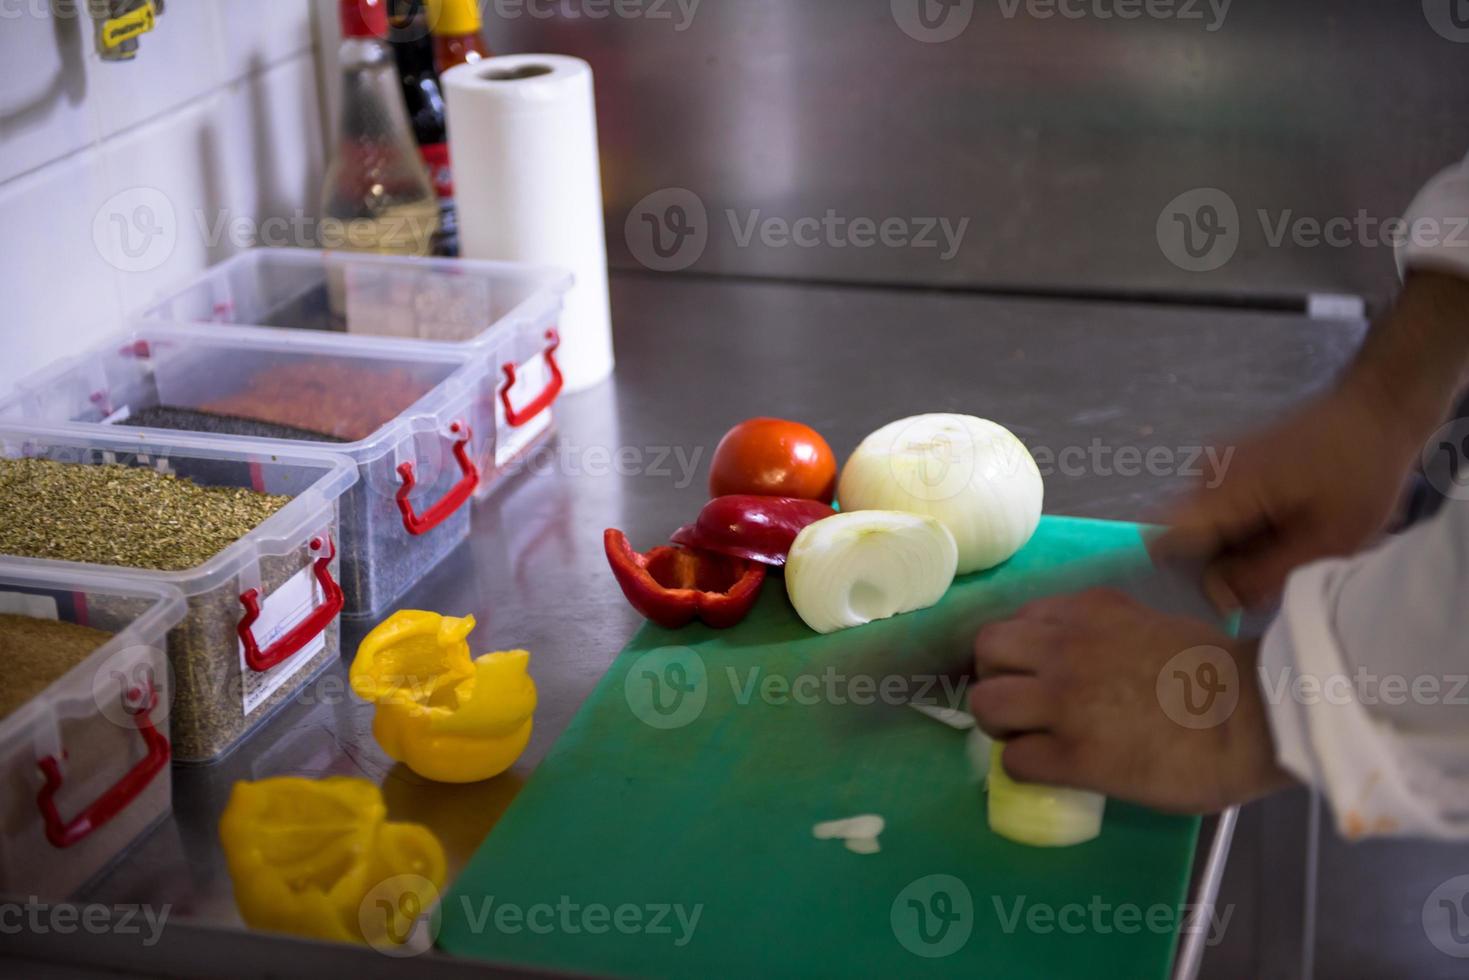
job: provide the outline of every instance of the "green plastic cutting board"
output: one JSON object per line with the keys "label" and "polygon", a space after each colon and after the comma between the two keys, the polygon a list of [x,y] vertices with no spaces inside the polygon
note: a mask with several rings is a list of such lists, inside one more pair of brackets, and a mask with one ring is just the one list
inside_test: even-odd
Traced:
{"label": "green plastic cutting board", "polygon": [[[439,944],[453,954],[578,973],[643,977],[945,975],[987,978],[1161,978],[1168,974],[1199,823],[1109,801],[1100,839],[1066,849],[1032,849],[989,832],[982,791],[972,779],[963,734],[896,702],[902,693],[949,701],[934,672],[965,663],[976,627],[1037,596],[1086,586],[1147,562],[1137,525],[1048,516],[1030,543],[1003,567],[959,579],[938,607],[830,636],[814,635],[796,618],[775,575],[750,618],[732,630],[642,628],[628,645],[445,898]],[[880,853],[864,856],[811,834],[816,822],[867,813],[885,817]]]}

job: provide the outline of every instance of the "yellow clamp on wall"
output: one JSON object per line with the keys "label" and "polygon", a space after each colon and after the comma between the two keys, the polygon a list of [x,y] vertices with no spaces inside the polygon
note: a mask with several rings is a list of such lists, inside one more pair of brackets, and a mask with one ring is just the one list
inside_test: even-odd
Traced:
{"label": "yellow clamp on wall", "polygon": [[98,33],[98,44],[104,53],[114,52],[124,44],[155,28],[158,14],[158,9],[154,0],[144,0],[140,5],[117,16],[100,18]]}

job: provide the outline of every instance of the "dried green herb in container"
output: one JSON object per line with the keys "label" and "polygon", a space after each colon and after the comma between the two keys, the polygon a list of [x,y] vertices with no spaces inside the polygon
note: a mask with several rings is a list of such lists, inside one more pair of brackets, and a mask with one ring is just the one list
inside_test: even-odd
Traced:
{"label": "dried green herb in container", "polygon": [[81,466],[42,459],[0,459],[0,553],[24,557],[43,558],[169,571],[195,567],[244,536],[287,503],[288,498],[237,487],[207,487],[150,469],[115,465]]}
{"label": "dried green herb in container", "polygon": [[[229,449],[240,449],[239,428],[281,437],[286,430],[317,435],[274,439],[274,450],[256,443],[256,453],[345,457],[354,463],[356,483],[338,499],[344,616],[371,617],[382,613],[466,539],[470,530],[473,493],[494,478],[501,418],[508,402],[529,407],[552,385],[545,326],[480,351],[431,344],[363,345],[360,338],[328,337],[301,332],[189,327],[156,323],[141,324],[22,386],[14,398],[0,398],[6,418],[88,426],[96,442],[185,442],[208,438]],[[518,389],[502,391],[501,360],[525,364],[534,357],[539,367],[521,374]],[[541,426],[547,413],[538,413],[522,433]]]}
{"label": "dried green herb in container", "polygon": [[[173,758],[181,762],[217,761],[340,653],[336,618],[296,653],[263,671],[248,666],[237,631],[246,612],[240,593],[256,586],[264,610],[251,632],[261,647],[324,603],[313,568],[326,547],[313,551],[309,543],[336,536],[335,497],[354,482],[348,464],[328,457],[295,462],[277,456],[226,458],[229,453],[182,450],[169,454],[128,452],[123,441],[117,450],[79,453],[68,447],[51,446],[54,456],[92,458],[88,463],[41,458],[0,459],[0,554],[124,568],[173,583],[187,596],[188,614],[167,636],[174,696],[171,706]],[[293,529],[272,535],[269,543],[222,560],[219,556],[292,503],[293,495],[311,489]],[[326,473],[337,477],[335,491],[323,497],[316,486]],[[105,597],[94,601],[94,616],[109,616]],[[288,489],[288,493],[257,492],[252,483]]]}

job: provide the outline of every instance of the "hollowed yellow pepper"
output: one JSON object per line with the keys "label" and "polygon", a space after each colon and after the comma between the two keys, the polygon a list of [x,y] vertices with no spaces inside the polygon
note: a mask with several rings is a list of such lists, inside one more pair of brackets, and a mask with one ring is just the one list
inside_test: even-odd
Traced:
{"label": "hollowed yellow pepper", "polygon": [[286,777],[236,783],[218,828],[240,912],[250,927],[336,941],[399,945],[409,938],[415,917],[435,904],[447,878],[445,852],[432,832],[418,824],[388,822],[380,788],[365,780],[340,776],[318,780]]}
{"label": "hollowed yellow pepper", "polygon": [[535,685],[527,672],[529,654],[525,649],[491,653],[472,659],[466,638],[475,626],[473,617],[446,617],[429,611],[400,611],[373,629],[360,645],[350,671],[350,683],[356,695],[377,705],[373,725],[374,738],[388,755],[427,779],[454,784],[485,780],[510,768],[529,742],[537,699]]}

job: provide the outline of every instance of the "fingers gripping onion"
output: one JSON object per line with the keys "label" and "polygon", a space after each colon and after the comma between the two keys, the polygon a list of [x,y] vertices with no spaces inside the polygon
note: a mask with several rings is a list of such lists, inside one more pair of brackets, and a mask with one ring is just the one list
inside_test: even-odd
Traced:
{"label": "fingers gripping onion", "polygon": [[1008,559],[1027,542],[1037,527],[1043,503],[1043,481],[1034,460],[1022,442],[1000,424],[967,415],[927,414],[896,421],[870,434],[859,446],[842,470],[837,494],[843,510],[897,510],[934,516],[950,530],[958,546],[958,574],[988,569]]}
{"label": "fingers gripping onion", "polygon": [[934,605],[943,596],[955,574],[957,551],[952,534],[934,518],[907,513],[872,510],[838,514],[805,527],[797,536],[787,558],[785,580],[790,600],[803,621],[818,633],[828,633]]}

